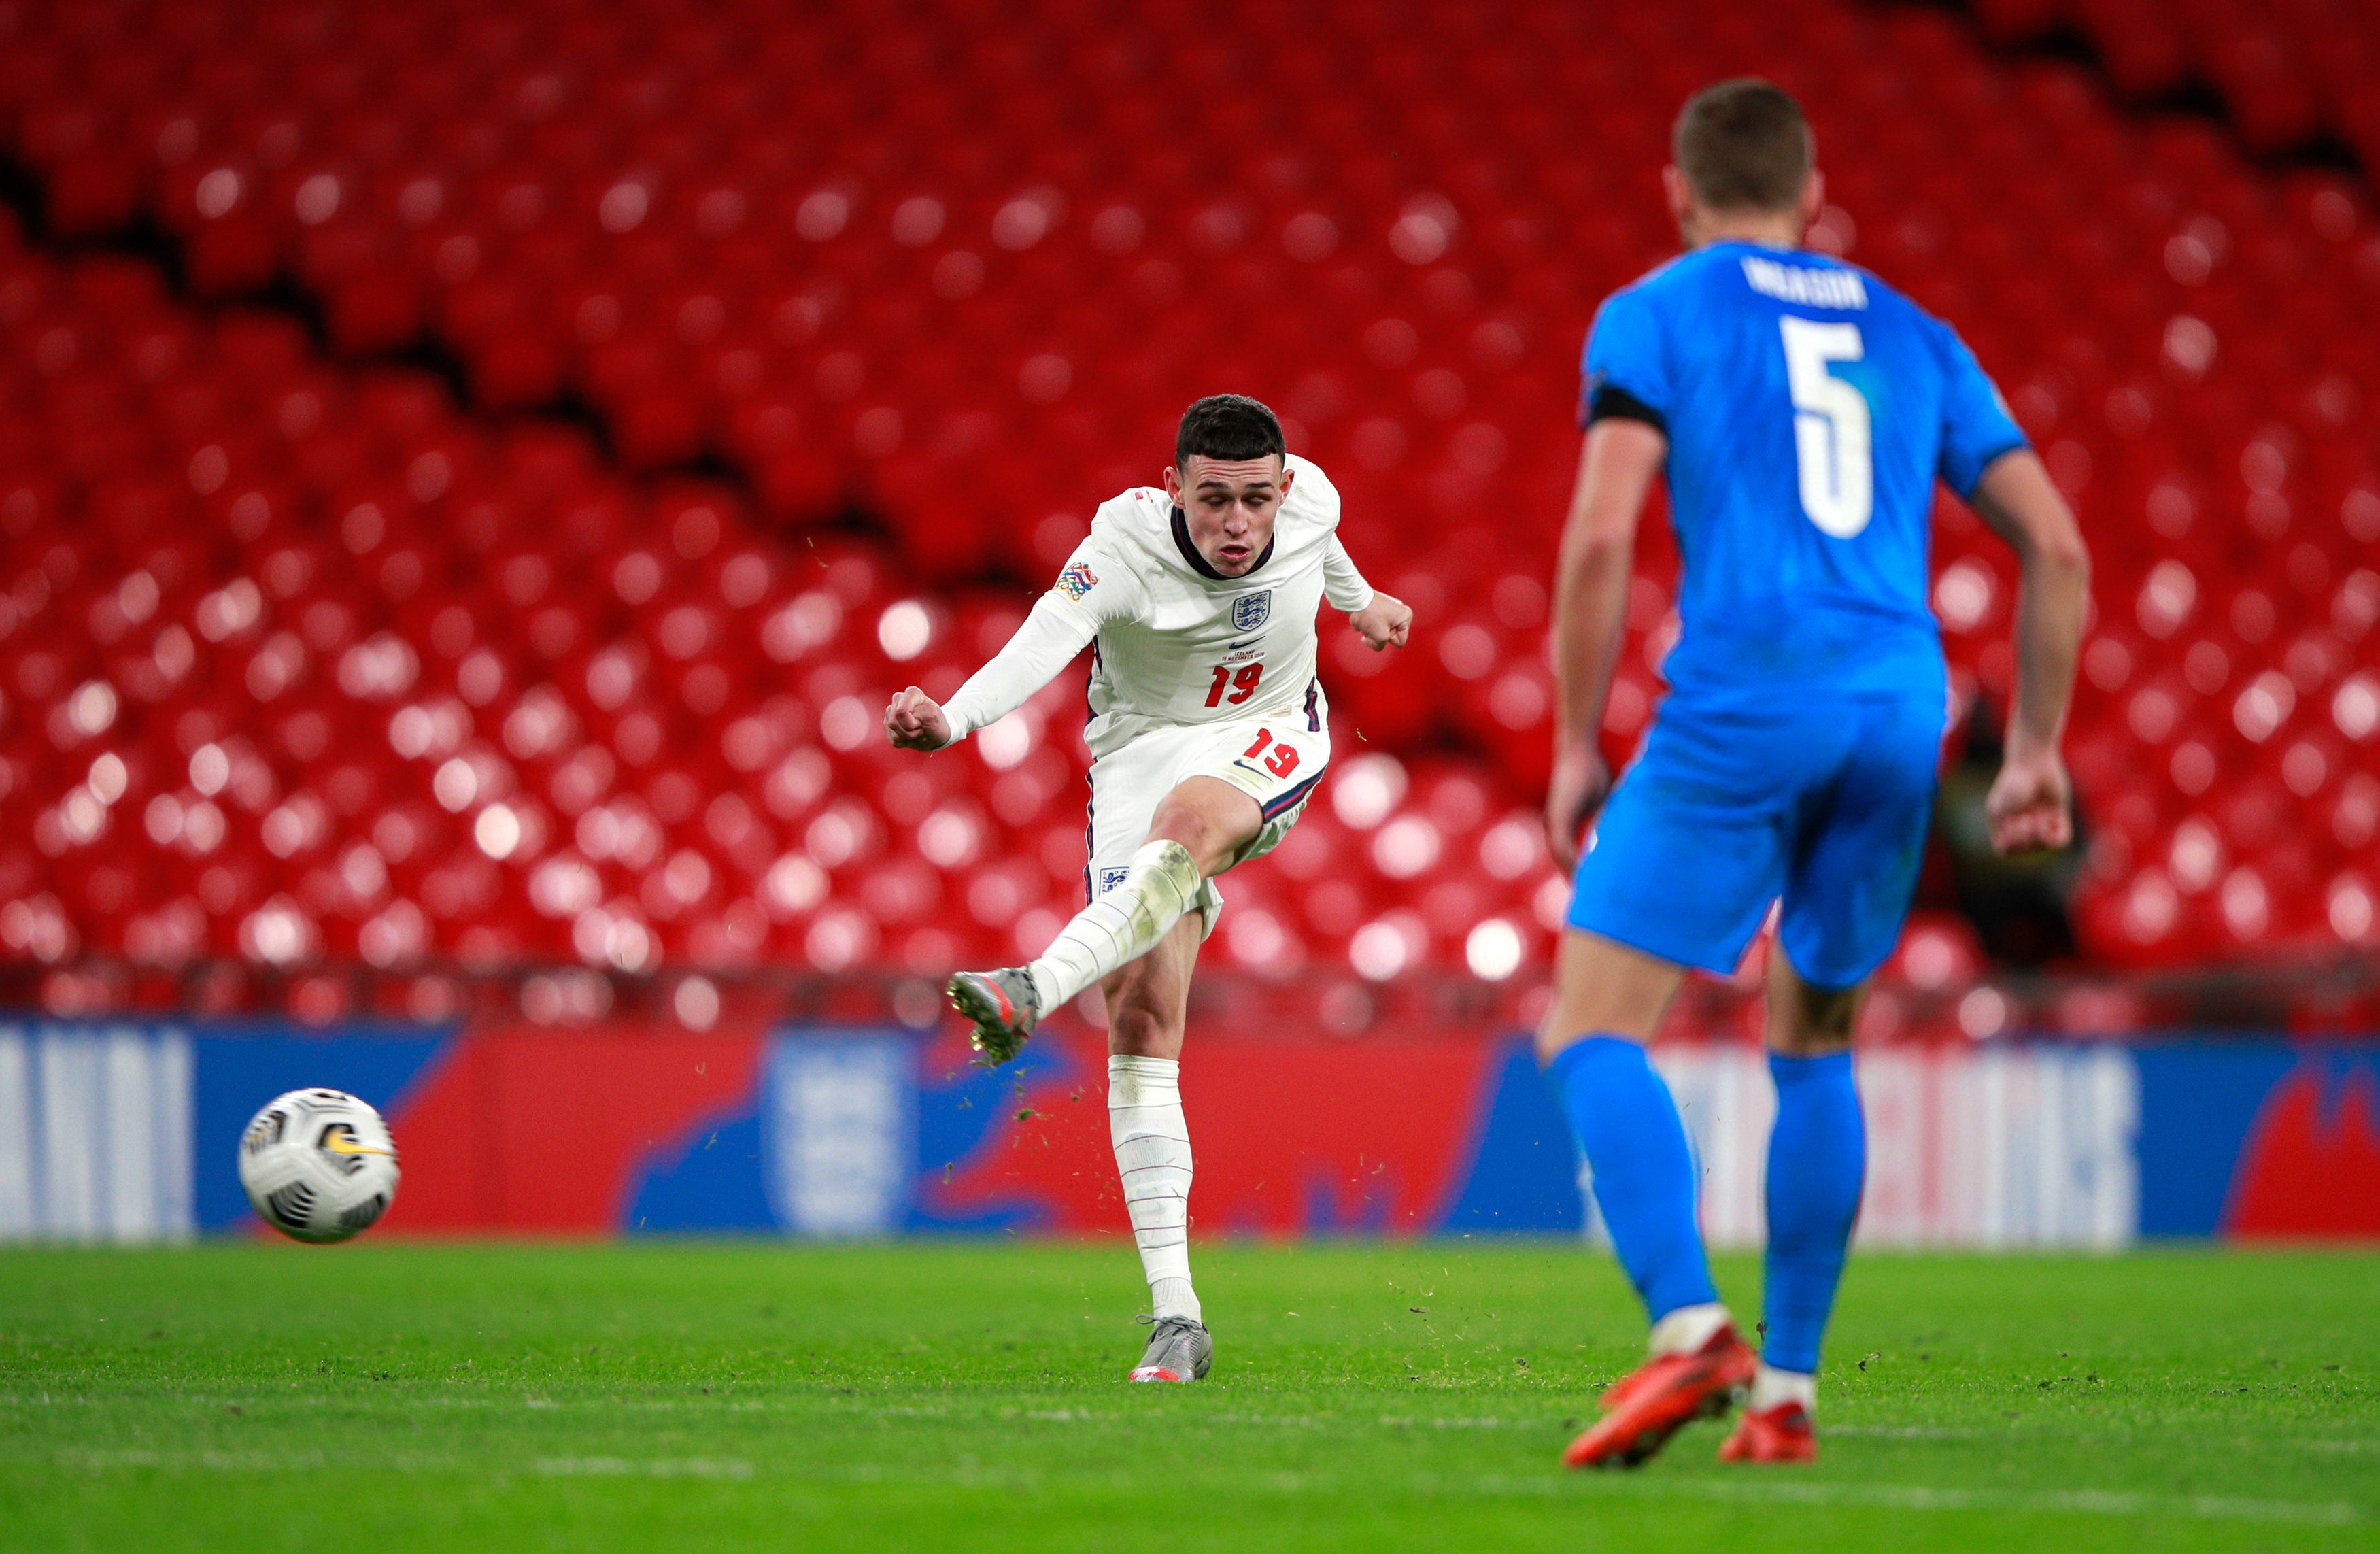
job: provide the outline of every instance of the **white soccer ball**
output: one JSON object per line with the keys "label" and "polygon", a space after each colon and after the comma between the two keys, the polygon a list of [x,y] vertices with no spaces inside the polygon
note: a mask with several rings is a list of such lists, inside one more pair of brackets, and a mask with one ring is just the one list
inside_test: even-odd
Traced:
{"label": "white soccer ball", "polygon": [[311,1088],[290,1091],[267,1103],[248,1124],[239,1144],[238,1171],[243,1188],[259,1215],[292,1238],[318,1244],[343,1241],[370,1227],[383,1214],[393,1198],[400,1176],[395,1147],[385,1123],[374,1108],[354,1096],[335,1089]]}

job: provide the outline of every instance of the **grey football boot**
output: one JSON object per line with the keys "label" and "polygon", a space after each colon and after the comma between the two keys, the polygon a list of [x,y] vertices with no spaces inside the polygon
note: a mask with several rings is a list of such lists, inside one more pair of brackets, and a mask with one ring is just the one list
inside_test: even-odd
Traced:
{"label": "grey football boot", "polygon": [[1154,1326],[1142,1358],[1127,1378],[1133,1383],[1186,1383],[1203,1379],[1210,1369],[1214,1348],[1212,1337],[1201,1321],[1179,1317],[1156,1318],[1146,1315],[1137,1319]]}
{"label": "grey football boot", "polygon": [[1014,1059],[1030,1034],[1040,1014],[1038,990],[1026,968],[1010,968],[986,972],[963,972],[953,977],[946,989],[951,1005],[976,1026],[972,1041],[980,1066],[995,1068]]}

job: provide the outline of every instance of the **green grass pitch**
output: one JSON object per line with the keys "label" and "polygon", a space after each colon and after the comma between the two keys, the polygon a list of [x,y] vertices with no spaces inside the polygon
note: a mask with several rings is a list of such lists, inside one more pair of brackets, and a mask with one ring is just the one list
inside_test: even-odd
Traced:
{"label": "green grass pitch", "polygon": [[[1633,1305],[1609,1259],[1548,1244],[1207,1244],[1197,1261],[1219,1365],[1198,1388],[1126,1388],[1141,1292],[1130,1246],[998,1243],[831,1248],[749,1243],[506,1246],[370,1242],[334,1249],[228,1243],[176,1250],[0,1253],[0,1548],[11,1549],[929,1549],[1109,1550],[1548,1549],[2282,1549],[2380,1548],[2380,1253],[2164,1251],[2111,1258],[1864,1256],[1847,1279],[1822,1395],[1823,1461],[1814,1469],[1720,1467],[1718,1427],[1695,1426],[1636,1474],[1564,1474],[1557,1454],[1642,1342]],[[1756,1298],[1757,1263],[1725,1259],[1720,1281],[1745,1310]]]}

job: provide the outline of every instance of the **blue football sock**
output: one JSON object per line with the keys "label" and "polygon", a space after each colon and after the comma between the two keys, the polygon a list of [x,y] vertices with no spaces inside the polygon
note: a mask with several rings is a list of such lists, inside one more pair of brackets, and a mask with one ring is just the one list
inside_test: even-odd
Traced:
{"label": "blue football sock", "polygon": [[1768,1060],[1779,1099],[1767,1162],[1767,1244],[1765,1264],[1763,1361],[1775,1369],[1813,1375],[1860,1204],[1864,1173],[1864,1129],[1850,1052],[1810,1057],[1771,1053]]}
{"label": "blue football sock", "polygon": [[1547,1069],[1548,1081],[1591,1169],[1595,1197],[1620,1259],[1655,1322],[1678,1308],[1718,1301],[1696,1219],[1696,1184],[1694,1159],[1673,1099],[1639,1042],[1594,1034],[1564,1050]]}

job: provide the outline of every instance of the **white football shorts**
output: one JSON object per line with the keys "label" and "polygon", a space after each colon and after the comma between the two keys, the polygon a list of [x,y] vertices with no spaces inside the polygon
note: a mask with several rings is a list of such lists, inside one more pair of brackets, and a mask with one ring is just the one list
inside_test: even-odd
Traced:
{"label": "white football shorts", "polygon": [[[1189,776],[1207,775],[1237,786],[1257,801],[1264,819],[1259,831],[1226,868],[1261,856],[1279,844],[1305,809],[1330,761],[1330,735],[1320,718],[1294,710],[1265,719],[1163,727],[1141,734],[1090,766],[1087,886],[1094,899],[1122,882],[1132,856],[1146,843],[1156,808],[1163,797]],[[1197,904],[1209,936],[1218,923],[1223,900],[1212,878],[1202,881]]]}

